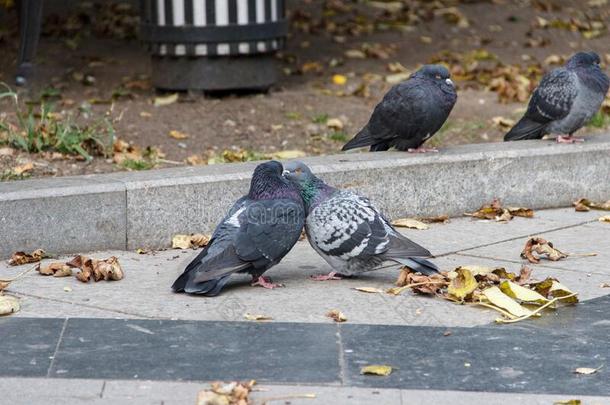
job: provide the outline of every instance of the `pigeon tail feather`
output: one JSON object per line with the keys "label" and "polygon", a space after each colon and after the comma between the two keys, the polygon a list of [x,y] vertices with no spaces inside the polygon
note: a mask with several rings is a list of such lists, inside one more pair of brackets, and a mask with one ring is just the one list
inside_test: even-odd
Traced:
{"label": "pigeon tail feather", "polygon": [[371,134],[367,125],[358,133],[347,143],[343,146],[342,151],[350,150],[351,149],[363,147],[372,145],[375,141]]}
{"label": "pigeon tail feather", "polygon": [[540,123],[532,120],[524,116],[504,137],[504,141],[513,141],[533,139],[541,139],[544,135],[544,131],[547,125],[546,123]]}
{"label": "pigeon tail feather", "polygon": [[411,257],[412,258],[400,259],[393,259],[414,271],[428,276],[440,273],[439,268],[433,263],[423,258],[419,258]]}

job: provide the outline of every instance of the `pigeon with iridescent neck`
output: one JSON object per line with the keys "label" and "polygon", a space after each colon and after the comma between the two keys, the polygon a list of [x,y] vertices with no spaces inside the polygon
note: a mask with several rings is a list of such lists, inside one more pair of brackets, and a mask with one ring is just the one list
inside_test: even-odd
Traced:
{"label": "pigeon with iridescent neck", "polygon": [[284,176],[300,188],[307,213],[305,228],[308,239],[313,248],[326,260],[333,270],[330,274],[315,277],[316,280],[338,279],[342,276],[352,276],[364,272],[377,269],[383,262],[392,261],[406,266],[417,272],[428,275],[438,273],[438,269],[433,263],[421,258],[431,256],[428,250],[405,237],[393,228],[389,221],[374,207],[368,199],[350,191],[337,189],[325,183],[313,174],[307,166],[300,162],[290,162],[285,165]]}
{"label": "pigeon with iridescent neck", "polygon": [[274,288],[282,285],[272,283],[270,279],[262,276],[264,272],[279,262],[286,255],[299,239],[304,224],[305,214],[303,200],[297,187],[282,176],[283,170],[282,164],[276,161],[270,161],[257,166],[252,177],[249,193],[237,201],[217,227],[209,243],[186,268],[183,273],[175,282],[171,288],[176,292],[183,292],[208,296],[218,295],[233,273],[246,273],[252,275],[252,285],[259,285],[266,288]]}
{"label": "pigeon with iridescent neck", "polygon": [[426,65],[417,71],[407,80],[392,87],[375,108],[368,122],[362,130],[342,148],[343,151],[355,148],[370,146],[370,151],[384,151],[393,147],[402,151],[416,152],[437,151],[432,148],[423,148],[422,145],[439,130],[447,119],[457,99],[457,94],[453,83],[450,78],[450,72],[443,65]]}
{"label": "pigeon with iridescent neck", "polygon": [[504,137],[505,141],[540,139],[549,134],[556,134],[558,143],[572,143],[584,140],[571,136],[591,120],[602,104],[610,86],[610,79],[599,67],[600,59],[595,52],[579,52],[570,58],[564,66],[553,70],[543,77],[538,87],[534,90],[527,109],[524,115],[517,123]]}

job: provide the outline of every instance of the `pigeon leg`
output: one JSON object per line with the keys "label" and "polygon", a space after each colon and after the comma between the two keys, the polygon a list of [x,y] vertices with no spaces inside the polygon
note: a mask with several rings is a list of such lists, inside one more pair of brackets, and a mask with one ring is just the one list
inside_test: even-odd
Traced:
{"label": "pigeon leg", "polygon": [[419,147],[417,148],[409,148],[407,151],[407,152],[412,153],[428,153],[426,152],[438,153],[438,150],[435,148],[427,148]]}
{"label": "pigeon leg", "polygon": [[341,275],[334,271],[333,271],[326,275],[315,275],[311,276],[311,279],[315,281],[321,281],[336,280],[340,280],[344,278]]}
{"label": "pigeon leg", "polygon": [[580,142],[584,142],[584,139],[580,138],[576,138],[570,135],[568,136],[564,136],[558,135],[557,138],[557,143],[564,143],[571,144]]}
{"label": "pigeon leg", "polygon": [[267,289],[271,289],[275,288],[284,287],[284,285],[282,284],[277,283],[273,283],[271,279],[269,277],[259,276],[258,277],[254,276],[252,278],[251,286],[260,286]]}

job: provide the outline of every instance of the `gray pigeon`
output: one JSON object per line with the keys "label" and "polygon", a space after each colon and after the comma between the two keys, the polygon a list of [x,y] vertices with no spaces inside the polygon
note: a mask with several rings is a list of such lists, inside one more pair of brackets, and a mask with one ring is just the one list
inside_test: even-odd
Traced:
{"label": "gray pigeon", "polygon": [[334,269],[329,275],[314,277],[318,280],[339,279],[338,275],[349,276],[375,269],[386,261],[393,261],[407,266],[415,271],[428,275],[439,272],[433,263],[416,257],[426,257],[431,255],[429,251],[405,237],[395,230],[387,219],[366,198],[348,190],[339,190],[328,185],[314,175],[306,165],[300,162],[290,162],[285,165],[284,176],[300,188],[307,212],[305,228],[310,244],[328,263]]}
{"label": "gray pigeon", "polygon": [[215,230],[209,243],[186,268],[181,276],[174,282],[172,289],[176,292],[183,292],[208,296],[218,295],[232,273],[247,273],[251,275],[253,284],[269,288],[279,287],[262,275],[266,270],[275,265],[286,255],[298,240],[304,225],[305,215],[304,205],[298,188],[282,176],[283,170],[282,164],[276,161],[270,161],[257,166],[252,177],[249,193],[237,201]]}
{"label": "gray pigeon", "polygon": [[437,150],[421,148],[424,142],[436,133],[442,126],[448,117],[457,99],[457,95],[449,71],[442,65],[425,65],[415,73],[407,80],[394,86],[389,90],[380,103],[376,106],[368,123],[357,135],[342,148],[343,151],[355,148],[370,146],[370,151],[385,151],[392,147],[402,151],[418,152],[435,151]]}
{"label": "gray pigeon", "polygon": [[505,141],[540,139],[547,134],[558,134],[557,141],[561,143],[573,143],[583,139],[573,138],[572,134],[585,125],[599,109],[610,86],[609,77],[599,68],[600,58],[595,52],[580,52],[572,56],[563,67],[555,69],[545,75],[531,97],[527,111],[521,119],[504,137]]}

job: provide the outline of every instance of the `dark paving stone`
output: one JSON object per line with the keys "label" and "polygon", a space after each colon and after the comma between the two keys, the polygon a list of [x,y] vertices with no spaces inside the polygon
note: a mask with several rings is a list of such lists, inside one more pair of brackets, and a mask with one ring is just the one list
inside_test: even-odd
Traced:
{"label": "dark paving stone", "polygon": [[[610,359],[610,349],[607,339],[596,339],[585,335],[572,338],[551,329],[534,329],[514,328],[508,325],[471,328],[452,328],[451,336],[442,336],[446,328],[430,327],[374,326],[340,325],[346,367],[347,385],[411,389],[427,389],[562,394],[610,395],[610,375],[607,364]],[[399,368],[387,377],[365,376],[360,374],[360,367],[370,364],[386,364]],[[595,375],[585,376],[577,375],[572,372],[577,367],[595,367],[607,365]]]}
{"label": "dark paving stone", "polygon": [[0,376],[7,376],[39,377],[46,376],[53,355],[64,323],[64,319],[55,318],[51,319],[41,318],[0,318]]}
{"label": "dark paving stone", "polygon": [[334,325],[230,322],[205,322],[96,319],[69,319],[52,372],[51,377],[174,380],[217,380],[252,379],[271,382],[339,382],[340,373],[338,360],[337,329]]}

